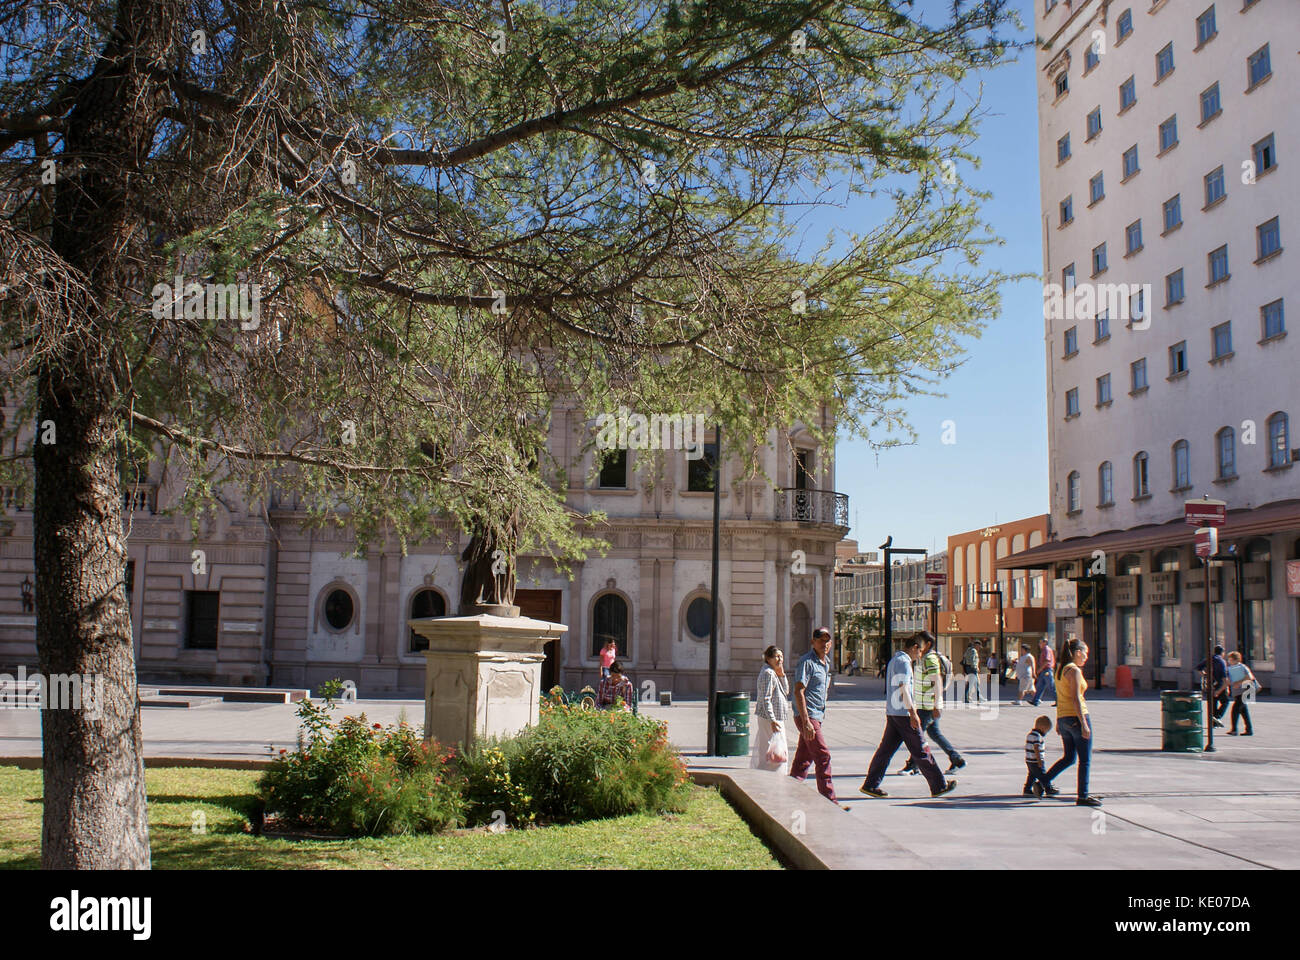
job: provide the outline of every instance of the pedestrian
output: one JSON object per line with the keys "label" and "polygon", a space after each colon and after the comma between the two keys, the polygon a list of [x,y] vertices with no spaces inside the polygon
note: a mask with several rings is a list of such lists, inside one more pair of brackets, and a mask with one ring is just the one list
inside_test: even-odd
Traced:
{"label": "pedestrian", "polygon": [[1030,703],[1037,707],[1049,687],[1054,701],[1056,697],[1056,692],[1054,678],[1055,655],[1050,643],[1045,637],[1040,640],[1040,656],[1037,664],[1038,674],[1033,698]]}
{"label": "pedestrian", "polygon": [[1035,661],[1028,644],[1022,644],[1020,655],[1016,662],[1015,667],[1019,688],[1017,702],[1028,701],[1034,693]]}
{"label": "pedestrian", "polygon": [[1244,664],[1241,654],[1236,650],[1227,654],[1227,679],[1233,686],[1234,698],[1232,702],[1229,735],[1238,735],[1237,729],[1239,717],[1244,720],[1244,736],[1253,736],[1253,728],[1248,705],[1258,687],[1258,681],[1249,667]]}
{"label": "pedestrian", "polygon": [[799,733],[799,740],[789,775],[800,782],[805,780],[809,766],[814,765],[818,791],[832,802],[836,801],[832,778],[831,756],[822,732],[830,680],[830,652],[832,645],[830,630],[822,626],[813,633],[811,649],[797,662],[794,674],[794,721]]}
{"label": "pedestrian", "polygon": [[999,667],[999,657],[995,648],[990,645],[987,666],[989,674],[989,679],[991,694],[993,689],[992,685],[996,682],[1000,685],[1006,680],[1001,674]]}
{"label": "pedestrian", "polygon": [[1055,681],[1057,688],[1057,730],[1063,741],[1063,756],[1047,771],[1046,778],[1048,785],[1065,769],[1078,761],[1076,805],[1096,807],[1102,805],[1101,800],[1088,793],[1092,742],[1092,726],[1085,698],[1087,683],[1081,667],[1088,661],[1088,645],[1071,636],[1062,647],[1055,671]]}
{"label": "pedestrian", "polygon": [[610,676],[610,669],[617,657],[616,641],[612,638],[607,638],[600,652],[601,670],[601,677],[605,678]]}
{"label": "pedestrian", "polygon": [[788,683],[783,667],[783,652],[772,644],[763,652],[764,664],[758,676],[755,714],[766,724],[756,723],[751,768],[784,773],[789,756],[784,723],[789,718]]}
{"label": "pedestrian", "polygon": [[920,659],[922,644],[921,636],[913,636],[904,641],[903,647],[890,661],[886,681],[886,726],[860,791],[873,798],[883,798],[889,795],[879,787],[885,772],[900,744],[906,744],[911,758],[927,781],[934,798],[955,790],[957,780],[945,778],[927,746],[922,741],[922,723],[915,704],[913,664]]}
{"label": "pedestrian", "polygon": [[858,664],[856,656],[855,654],[851,659],[847,671],[847,676],[854,676],[858,669]]}
{"label": "pedestrian", "polygon": [[966,704],[971,702],[971,692],[973,687],[977,703],[981,699],[979,684],[979,667],[981,658],[979,648],[972,639],[963,657],[962,663],[966,686],[965,699]]}
{"label": "pedestrian", "polygon": [[609,674],[601,679],[596,700],[597,707],[604,709],[620,706],[624,711],[630,711],[635,697],[635,692],[630,680],[624,676],[622,665],[617,661],[613,661],[609,669]]}
{"label": "pedestrian", "polygon": [[1033,727],[1026,738],[1025,749],[1025,757],[1028,774],[1023,791],[1023,795],[1040,798],[1045,794],[1055,796],[1060,793],[1046,778],[1044,767],[1044,735],[1051,730],[1052,724],[1050,717],[1042,715],[1037,718]]}
{"label": "pedestrian", "polygon": [[[1214,705],[1213,727],[1220,728],[1224,726],[1222,718],[1228,707],[1230,700],[1229,695],[1228,666],[1223,654],[1225,648],[1221,645],[1217,645],[1213,648],[1212,685],[1212,694]],[[1202,660],[1195,668],[1197,672],[1203,679],[1206,671],[1206,661]]]}
{"label": "pedestrian", "polygon": [[[919,634],[922,643],[920,679],[916,694],[917,713],[921,720],[923,733],[928,735],[946,754],[950,762],[946,774],[966,766],[966,762],[944,735],[939,726],[939,719],[942,712],[947,678],[941,657],[936,648],[936,641],[933,635],[926,630]],[[910,756],[902,772],[917,774],[921,771]]]}

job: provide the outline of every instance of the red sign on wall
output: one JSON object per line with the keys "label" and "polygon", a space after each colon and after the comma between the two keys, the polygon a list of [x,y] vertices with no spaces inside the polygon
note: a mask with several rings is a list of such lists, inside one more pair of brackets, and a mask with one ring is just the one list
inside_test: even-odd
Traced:
{"label": "red sign on wall", "polygon": [[930,571],[925,573],[925,582],[930,585],[946,585],[947,579],[947,574],[943,572]]}
{"label": "red sign on wall", "polygon": [[1209,526],[1220,526],[1224,524],[1226,517],[1226,501],[1204,499],[1203,500],[1185,501],[1185,523],[1198,527]]}
{"label": "red sign on wall", "polygon": [[1202,527],[1195,532],[1195,555],[1204,559],[1212,556],[1217,552],[1217,530],[1213,527]]}

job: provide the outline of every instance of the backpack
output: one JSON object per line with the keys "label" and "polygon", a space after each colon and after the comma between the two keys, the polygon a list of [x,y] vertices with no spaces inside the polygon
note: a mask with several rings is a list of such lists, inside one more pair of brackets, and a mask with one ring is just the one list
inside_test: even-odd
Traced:
{"label": "backpack", "polygon": [[937,653],[940,667],[941,681],[946,689],[949,677],[952,671],[952,666],[948,657],[941,653]]}

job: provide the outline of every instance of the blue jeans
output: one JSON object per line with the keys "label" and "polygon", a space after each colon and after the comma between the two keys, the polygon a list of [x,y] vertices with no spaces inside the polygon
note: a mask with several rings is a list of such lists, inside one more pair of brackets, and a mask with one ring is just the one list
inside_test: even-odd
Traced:
{"label": "blue jeans", "polygon": [[934,715],[934,711],[929,709],[918,709],[918,714],[922,727],[922,732],[928,735],[944,752],[952,763],[960,759],[960,755],[940,730],[938,718]]}
{"label": "blue jeans", "polygon": [[[1085,738],[1082,733],[1082,725],[1080,719],[1075,717],[1063,717],[1058,720],[1058,727],[1063,743],[1063,756],[1047,771],[1046,778],[1049,783],[1062,771],[1075,763],[1077,753],[1078,762],[1077,785],[1077,799],[1082,799],[1088,796],[1091,745],[1092,741],[1091,737]],[[1089,732],[1095,735],[1095,727],[1089,715]]]}
{"label": "blue jeans", "polygon": [[1047,689],[1051,689],[1052,700],[1056,698],[1056,692],[1053,673],[1051,669],[1044,669],[1038,674],[1035,693],[1031,703],[1037,706],[1044,695]]}

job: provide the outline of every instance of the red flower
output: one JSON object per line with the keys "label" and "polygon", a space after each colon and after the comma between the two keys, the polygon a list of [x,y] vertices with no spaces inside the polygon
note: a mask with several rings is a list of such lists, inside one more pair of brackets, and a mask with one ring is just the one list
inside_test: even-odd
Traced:
{"label": "red flower", "polygon": [[373,729],[377,730],[382,729],[382,725],[379,723],[374,723],[373,725]]}

